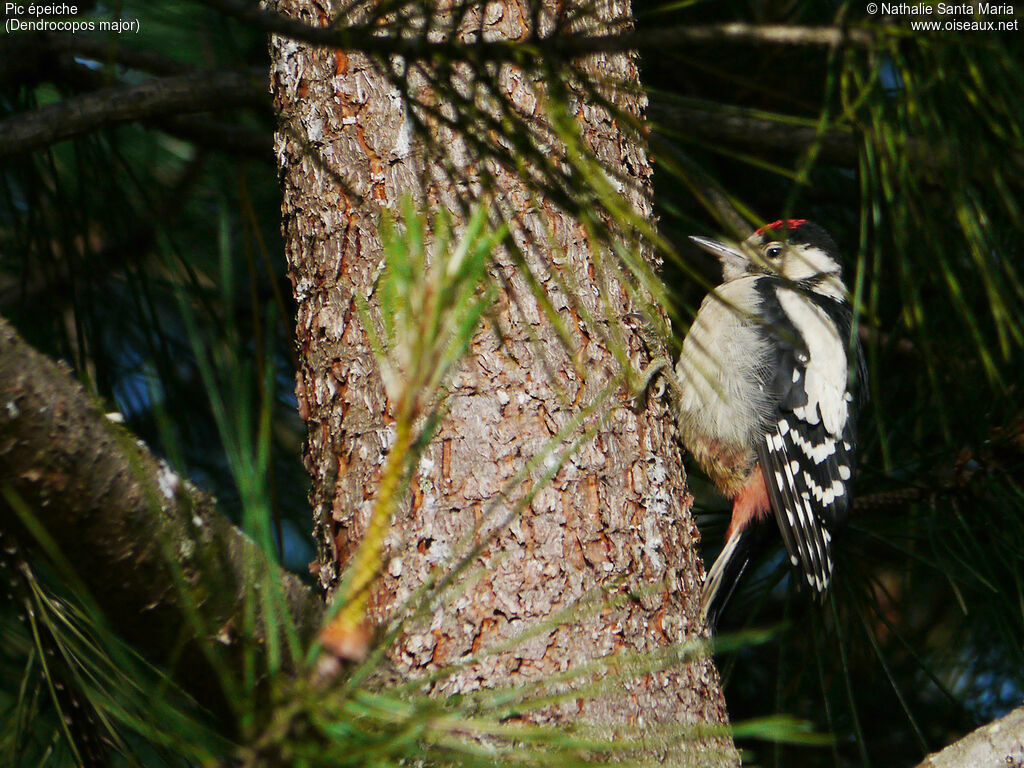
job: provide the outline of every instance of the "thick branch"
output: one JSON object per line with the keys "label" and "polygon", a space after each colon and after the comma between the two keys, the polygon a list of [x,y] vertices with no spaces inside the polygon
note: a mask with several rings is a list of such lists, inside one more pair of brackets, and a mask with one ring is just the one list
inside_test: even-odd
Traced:
{"label": "thick branch", "polygon": [[65,100],[37,110],[0,121],[0,157],[32,150],[80,134],[128,121],[176,115],[184,113],[226,109],[242,106],[266,106],[268,102],[265,77],[260,73],[203,72],[152,80],[137,85],[107,88]]}
{"label": "thick branch", "polygon": [[942,750],[927,757],[915,768],[974,768],[978,766],[1002,766],[1006,768],[1021,768],[1024,764],[1024,707],[1020,707],[1001,718],[972,732],[963,738]]}
{"label": "thick branch", "polygon": [[[36,47],[46,52],[46,71],[34,73],[41,79],[50,79],[59,84],[66,84],[76,89],[94,92],[116,87],[123,89],[134,86],[119,80],[111,81],[110,75],[78,61],[78,56],[89,56],[100,61],[111,60],[130,66],[147,64],[149,70],[168,75],[195,74],[195,70],[166,57],[122,48],[111,48],[109,43],[82,38],[55,35],[36,38]],[[145,122],[169,134],[215,150],[269,162],[273,159],[270,130],[265,133],[233,123],[221,122],[214,118],[183,114],[152,117]],[[269,101],[262,89],[240,94],[243,104],[269,110]],[[253,69],[251,73],[256,81],[266,82],[266,71]]]}
{"label": "thick branch", "polygon": [[97,405],[72,378],[68,369],[30,348],[4,319],[0,319],[0,529],[22,531],[25,509],[55,543],[63,560],[70,564],[114,629],[160,664],[179,660],[171,674],[202,703],[219,709],[219,689],[202,648],[218,647],[229,669],[242,663],[242,649],[235,640],[245,596],[255,580],[280,584],[283,599],[301,634],[307,635],[318,627],[321,605],[314,593],[266,558],[256,545],[216,511],[214,500],[181,478],[126,432],[108,421]]}

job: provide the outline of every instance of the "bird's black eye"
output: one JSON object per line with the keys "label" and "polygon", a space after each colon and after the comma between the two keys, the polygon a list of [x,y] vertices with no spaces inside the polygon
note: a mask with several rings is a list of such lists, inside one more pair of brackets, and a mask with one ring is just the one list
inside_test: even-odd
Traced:
{"label": "bird's black eye", "polygon": [[771,260],[776,260],[781,257],[783,250],[782,244],[777,243],[772,243],[765,247],[765,257]]}

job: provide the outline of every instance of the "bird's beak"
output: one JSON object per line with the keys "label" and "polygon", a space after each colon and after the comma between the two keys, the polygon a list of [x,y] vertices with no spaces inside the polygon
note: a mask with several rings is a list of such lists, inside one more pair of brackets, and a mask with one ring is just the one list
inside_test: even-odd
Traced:
{"label": "bird's beak", "polygon": [[747,266],[749,259],[739,247],[716,240],[698,236],[690,236],[691,240],[703,249],[716,256],[720,261],[726,274],[743,272]]}

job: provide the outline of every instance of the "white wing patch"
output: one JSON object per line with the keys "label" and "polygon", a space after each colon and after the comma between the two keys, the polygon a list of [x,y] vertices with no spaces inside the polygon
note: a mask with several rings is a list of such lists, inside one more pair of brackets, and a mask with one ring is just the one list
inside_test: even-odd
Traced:
{"label": "white wing patch", "polygon": [[795,416],[814,426],[819,423],[819,416],[828,433],[834,436],[840,435],[849,415],[848,401],[845,397],[848,371],[846,348],[835,327],[824,311],[799,291],[781,286],[776,289],[779,301],[784,311],[802,337],[809,353],[804,388],[808,398],[807,405],[794,409]]}

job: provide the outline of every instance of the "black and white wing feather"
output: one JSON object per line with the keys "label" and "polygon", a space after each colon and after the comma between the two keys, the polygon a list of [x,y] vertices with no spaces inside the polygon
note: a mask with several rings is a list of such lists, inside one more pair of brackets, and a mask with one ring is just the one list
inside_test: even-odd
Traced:
{"label": "black and white wing feather", "polygon": [[[847,357],[851,320],[847,305],[824,296],[809,296],[781,283],[766,281],[762,294],[766,323],[765,329],[777,354],[769,387],[777,401],[758,449],[772,507],[792,565],[800,568],[810,588],[822,596],[828,590],[833,569],[831,546],[834,533],[847,519],[856,464],[856,405],[851,388]],[[862,368],[858,346],[854,380]]]}

